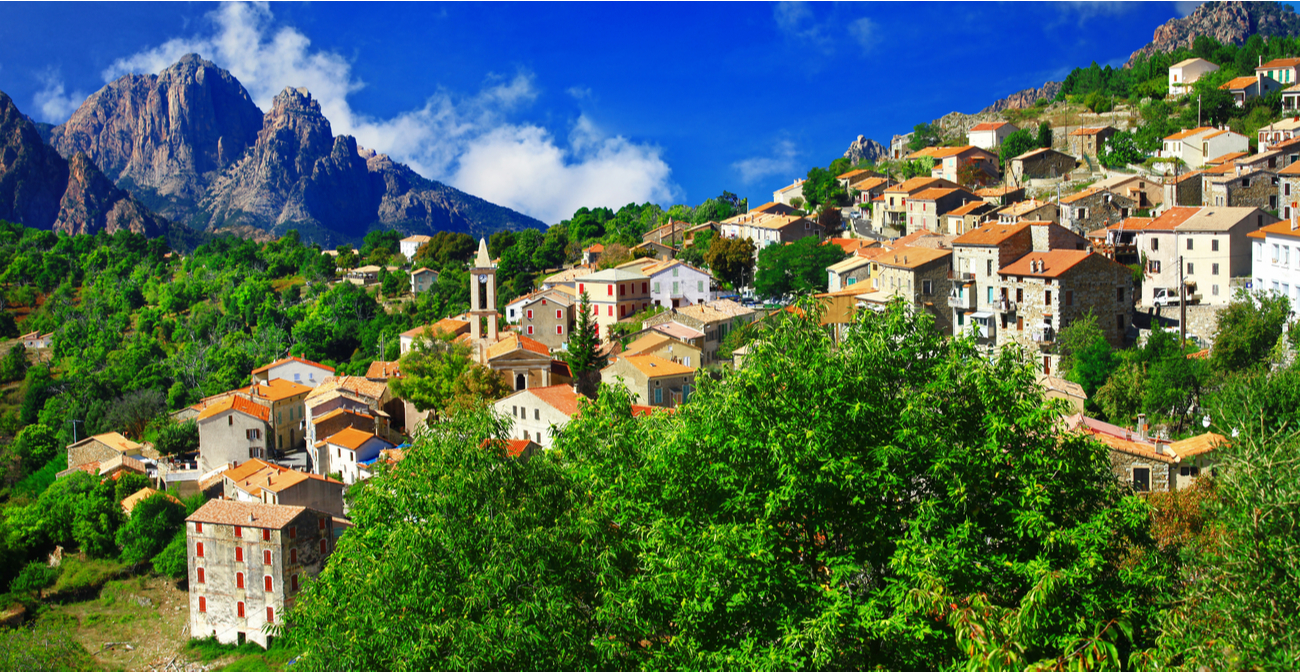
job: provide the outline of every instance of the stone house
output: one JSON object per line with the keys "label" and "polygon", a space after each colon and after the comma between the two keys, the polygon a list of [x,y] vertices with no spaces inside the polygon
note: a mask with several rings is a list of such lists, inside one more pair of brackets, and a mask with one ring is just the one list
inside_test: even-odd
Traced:
{"label": "stone house", "polygon": [[920,230],[941,231],[946,214],[969,203],[981,201],[974,193],[964,188],[931,188],[912,194],[907,203],[907,223],[905,233],[910,234]]}
{"label": "stone house", "polygon": [[116,431],[88,437],[67,446],[68,468],[73,469],[92,463],[102,464],[120,456],[138,457],[142,455],[144,445],[130,440]]}
{"label": "stone house", "polygon": [[1257,133],[1258,146],[1261,152],[1267,152],[1272,147],[1300,137],[1300,116],[1295,116],[1290,118],[1286,118],[1259,129]]}
{"label": "stone house", "polygon": [[1039,148],[1014,157],[1008,161],[1008,168],[1013,184],[1022,185],[1032,179],[1050,179],[1066,177],[1075,169],[1077,163],[1075,157],[1050,148]]}
{"label": "stone house", "polygon": [[1051,250],[1031,253],[998,271],[1001,278],[997,307],[1000,318],[997,333],[997,348],[1016,344],[1042,359],[1041,373],[1052,376],[1059,358],[1053,351],[1056,335],[1062,328],[1091,311],[1097,318],[1097,324],[1113,347],[1122,347],[1131,319],[1133,296],[1132,270],[1102,255],[1082,250]]}
{"label": "stone house", "polygon": [[292,607],[307,578],[320,573],[334,548],[335,518],[331,514],[303,507],[219,500],[211,500],[186,519],[190,637],[199,638],[213,636],[224,645],[252,641],[266,648],[270,640],[263,626],[282,624],[286,611]]}
{"label": "stone house", "polygon": [[685,221],[671,220],[664,224],[643,234],[642,243],[656,243],[669,248],[679,248],[685,240],[687,230],[693,226]]}
{"label": "stone house", "polygon": [[380,456],[381,451],[395,448],[393,444],[373,434],[364,432],[354,428],[346,428],[315,444],[315,455],[313,459],[318,474],[338,473],[344,484],[351,485],[361,480],[361,465],[371,463]]}
{"label": "stone house", "polygon": [[1093,436],[1109,448],[1112,472],[1120,482],[1126,484],[1136,492],[1168,492],[1174,489],[1176,456],[1165,452],[1164,446],[1125,439],[1102,433]]}
{"label": "stone house", "polygon": [[268,421],[271,427],[272,439],[268,446],[279,451],[287,451],[301,448],[305,443],[305,434],[303,429],[305,417],[304,401],[306,397],[314,388],[281,378],[273,378],[266,384],[256,384],[235,392],[248,397],[253,402],[267,407],[270,411]]}
{"label": "stone house", "polygon": [[1057,223],[1059,219],[1059,208],[1057,203],[1033,199],[1026,201],[1022,201],[1002,208],[996,211],[998,223],[1012,223],[1022,221],[1047,222]]}
{"label": "stone house", "polygon": [[432,240],[431,236],[416,234],[407,237],[399,241],[399,252],[409,261],[413,261],[420,248],[427,244]]}
{"label": "stone house", "polygon": [[644,254],[648,254],[650,258],[662,261],[672,260],[677,255],[677,249],[654,241],[648,241],[635,246],[629,249],[634,255],[639,253]]}
{"label": "stone house", "polygon": [[676,339],[663,333],[651,330],[646,332],[628,344],[620,354],[624,356],[651,354],[688,367],[697,367],[703,359],[703,352],[699,347],[690,343]]}
{"label": "stone house", "polygon": [[227,470],[222,475],[222,494],[226,500],[278,505],[301,506],[339,516],[344,516],[344,495],[345,485],[341,482],[315,474],[310,474],[266,462],[259,459],[253,459]]}
{"label": "stone house", "polygon": [[1077,232],[1089,232],[1125,220],[1135,208],[1136,204],[1132,200],[1098,187],[1092,187],[1060,199],[1060,224],[1068,229]]}
{"label": "stone house", "polygon": [[424,268],[414,269],[410,274],[410,290],[412,294],[419,294],[430,290],[436,288],[438,277],[438,273],[432,269]]}
{"label": "stone house", "polygon": [[856,189],[858,185],[869,180],[881,179],[883,177],[879,173],[863,169],[855,169],[839,175],[835,178],[838,184],[847,191],[851,189]]}
{"label": "stone house", "polygon": [[205,473],[228,464],[240,464],[250,459],[269,457],[267,450],[272,441],[271,412],[269,407],[256,403],[241,395],[230,395],[207,405],[196,418],[199,431],[199,472]]}
{"label": "stone house", "polygon": [[374,417],[365,412],[348,408],[338,407],[313,417],[311,435],[321,437],[328,437],[345,429],[352,428],[372,434],[376,433],[376,423]]}
{"label": "stone house", "polygon": [[1026,192],[1024,186],[1004,185],[1000,187],[992,187],[980,189],[975,192],[977,196],[996,207],[1000,207],[1013,204],[1025,200]]}
{"label": "stone house", "polygon": [[613,363],[601,370],[602,383],[610,385],[622,384],[631,392],[634,404],[673,408],[688,401],[693,388],[696,368],[670,361],[654,354],[619,356]]}
{"label": "stone house", "polygon": [[552,351],[561,349],[568,340],[575,321],[577,308],[572,300],[560,292],[552,292],[535,296],[517,307],[520,332],[529,338],[542,344]]}
{"label": "stone house", "polygon": [[1202,200],[1201,205],[1219,207],[1244,207],[1276,212],[1279,208],[1280,178],[1276,172],[1261,170],[1235,175],[1216,176],[1209,174],[1203,175]]}
{"label": "stone house", "polygon": [[1194,171],[1174,176],[1166,176],[1161,183],[1162,195],[1162,208],[1167,208],[1181,206],[1189,206],[1194,207],[1202,204],[1203,180],[1202,171]]}
{"label": "stone house", "polygon": [[856,199],[856,203],[869,203],[882,196],[885,190],[890,185],[890,180],[882,177],[870,177],[854,184],[851,188],[851,192],[857,192]]}
{"label": "stone house", "polygon": [[1000,173],[998,156],[994,153],[982,148],[971,145],[966,146],[937,148],[929,154],[935,161],[931,176],[967,186],[979,186],[998,181]]}
{"label": "stone house", "polygon": [[872,281],[871,289],[878,290],[864,301],[876,305],[886,304],[897,296],[916,309],[930,312],[935,318],[937,328],[946,333],[951,333],[951,315],[948,302],[952,251],[947,249],[920,247],[901,247],[875,257],[872,262],[879,269]]}
{"label": "stone house", "polygon": [[977,147],[988,150],[992,150],[1000,146],[1007,137],[1020,129],[1011,123],[1000,121],[992,121],[978,124],[970,128],[968,132],[968,144]]}
{"label": "stone house", "polygon": [[937,231],[950,236],[960,236],[978,227],[995,210],[995,206],[983,200],[969,202],[956,209],[949,212],[945,215],[946,225]]}
{"label": "stone house", "polygon": [[38,330],[22,335],[20,338],[23,346],[28,349],[42,349],[52,347],[53,333],[40,334]]}
{"label": "stone house", "polygon": [[315,387],[327,378],[334,375],[334,368],[304,359],[290,356],[255,369],[251,372],[252,382],[260,384],[266,384],[271,380],[278,378],[287,380],[310,387]]}
{"label": "stone house", "polygon": [[534,441],[545,448],[553,447],[555,437],[578,411],[580,397],[571,385],[553,385],[522,390],[494,402],[494,409],[498,415],[509,415],[513,420],[510,439]]}
{"label": "stone house", "polygon": [[1080,128],[1073,131],[1068,135],[1069,153],[1076,157],[1082,158],[1086,156],[1095,161],[1100,153],[1104,150],[1105,144],[1119,131],[1115,128],[1108,126],[1092,128]]}
{"label": "stone house", "polygon": [[1155,208],[1163,204],[1163,190],[1161,182],[1153,180],[1149,177],[1144,175],[1136,175],[1116,174],[1096,182],[1092,186],[1126,198],[1134,202],[1133,207],[1140,210]]}
{"label": "stone house", "polygon": [[967,334],[973,330],[977,341],[986,345],[995,342],[997,327],[995,317],[997,289],[1000,285],[999,270],[1032,251],[1033,241],[1030,224],[1025,222],[1007,224],[995,223],[983,225],[954,239],[952,246],[952,270],[948,301],[952,312],[953,335]]}
{"label": "stone house", "polygon": [[[704,304],[700,304],[671,309],[647,318],[642,326],[657,330],[698,346],[702,352],[702,364],[706,365],[715,360],[718,347],[723,339],[732,331],[754,321],[758,316],[754,311],[730,300],[719,300]],[[688,330],[702,335],[702,341],[698,342]],[[670,323],[677,323],[682,329],[669,328]]]}
{"label": "stone house", "polygon": [[835,292],[871,278],[872,263],[870,258],[854,255],[827,267],[828,283],[828,291]]}

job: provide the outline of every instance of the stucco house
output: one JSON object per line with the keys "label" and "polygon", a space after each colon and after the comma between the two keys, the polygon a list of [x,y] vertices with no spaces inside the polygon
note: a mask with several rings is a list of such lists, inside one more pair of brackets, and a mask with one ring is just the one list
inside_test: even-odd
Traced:
{"label": "stucco house", "polygon": [[1000,146],[1006,137],[1020,129],[1014,125],[1004,121],[992,121],[978,124],[970,128],[968,132],[968,144],[982,149],[991,150]]}
{"label": "stucco house", "polygon": [[432,269],[424,268],[414,269],[410,274],[410,290],[412,294],[419,294],[430,290],[436,288],[438,277],[438,273]]}
{"label": "stucco house", "polygon": [[688,401],[693,387],[696,368],[673,362],[653,354],[622,356],[601,371],[602,383],[610,385],[622,384],[633,394],[633,404],[672,408]]}
{"label": "stucco house", "polygon": [[521,390],[495,402],[494,409],[499,415],[509,415],[513,420],[510,439],[534,441],[545,448],[553,447],[554,435],[561,431],[579,410],[579,396],[571,385],[555,385]]}
{"label": "stucco house", "polygon": [[362,479],[360,464],[372,462],[379,456],[381,451],[395,448],[394,444],[378,436],[349,427],[333,434],[314,445],[318,467],[317,472],[323,474],[338,473],[344,484],[351,485]]}
{"label": "stucco house", "polygon": [[1070,154],[1080,158],[1087,157],[1096,160],[1098,155],[1103,151],[1105,144],[1119,131],[1111,126],[1102,127],[1087,127],[1074,130],[1067,136],[1069,145]]}
{"label": "stucco house", "polygon": [[1168,91],[1171,96],[1183,96],[1199,78],[1205,74],[1219,70],[1219,66],[1204,59],[1198,58],[1190,58],[1170,66],[1169,72]]}
{"label": "stucco house", "polygon": [[1247,99],[1266,96],[1273,92],[1283,88],[1282,84],[1270,77],[1260,74],[1250,77],[1237,77],[1221,85],[1218,89],[1230,92],[1237,107],[1243,107]]}
{"label": "stucco house", "polygon": [[254,383],[266,384],[271,380],[279,378],[310,387],[315,387],[327,378],[334,375],[334,368],[294,356],[290,356],[255,369],[250,373]]}
{"label": "stucco house", "polygon": [[250,459],[268,457],[267,449],[271,441],[270,408],[253,402],[243,396],[231,395],[206,406],[196,418],[199,431],[199,471],[204,473],[228,464],[240,464]]}
{"label": "stucco house", "polygon": [[417,234],[405,238],[399,241],[399,251],[409,261],[413,261],[420,248],[432,240],[431,236]]}
{"label": "stucco house", "polygon": [[222,495],[226,500],[283,505],[302,506],[340,516],[344,516],[344,484],[339,481],[315,474],[310,474],[256,459],[252,459],[222,473]]}
{"label": "stucco house", "polygon": [[[1250,277],[1252,273],[1252,241],[1247,235],[1275,223],[1279,219],[1256,208],[1216,207],[1178,207],[1167,210],[1134,235],[1137,252],[1148,260],[1140,300],[1142,306],[1155,306],[1157,289],[1171,297],[1179,297],[1180,267],[1182,263],[1181,281],[1186,285],[1185,298],[1190,302],[1212,305],[1226,305],[1232,300],[1231,279]],[[1199,334],[1206,339],[1212,334]]]}
{"label": "stucco house", "polygon": [[1233,131],[1211,127],[1199,127],[1178,132],[1163,139],[1163,147],[1160,153],[1161,157],[1182,159],[1190,168],[1199,168],[1212,158],[1235,152],[1249,152],[1249,138]]}

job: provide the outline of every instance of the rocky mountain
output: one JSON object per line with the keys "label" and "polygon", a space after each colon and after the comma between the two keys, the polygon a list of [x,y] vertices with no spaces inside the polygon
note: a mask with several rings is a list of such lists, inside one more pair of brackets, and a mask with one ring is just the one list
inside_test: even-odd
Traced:
{"label": "rocky mountain", "polygon": [[1130,65],[1139,54],[1168,53],[1181,46],[1191,47],[1195,38],[1202,35],[1213,37],[1221,43],[1243,44],[1252,35],[1295,37],[1300,34],[1300,17],[1291,6],[1276,2],[1253,2],[1232,1],[1228,2],[1207,2],[1200,5],[1187,17],[1172,19],[1155,29],[1152,42],[1133,53],[1128,61]]}
{"label": "rocky mountain", "polygon": [[998,112],[1010,109],[1023,109],[1031,107],[1040,99],[1052,100],[1061,90],[1062,82],[1047,81],[1042,87],[1026,89],[1012,94],[995,102],[982,110],[981,113],[987,113]]}
{"label": "rocky mountain", "polygon": [[52,229],[66,233],[93,233],[125,229],[152,236],[168,233],[169,223],[111,182],[84,153],[77,152],[69,162],[43,140],[35,124],[23,114],[6,94],[0,92],[0,218],[35,228]]}
{"label": "rocky mountain", "polygon": [[287,88],[274,99],[270,110],[263,114],[233,75],[192,53],[157,75],[130,75],[117,79],[90,97],[68,122],[54,129],[50,140],[64,157],[83,151],[123,188],[172,218],[204,231],[231,231],[251,237],[266,237],[296,228],[304,238],[327,245],[357,241],[372,229],[388,228],[410,234],[449,231],[485,235],[502,230],[546,227],[542,222],[423,177],[383,155],[359,147],[352,136],[335,136],[319,105],[305,89]]}
{"label": "rocky mountain", "polygon": [[844,155],[853,165],[865,161],[873,163],[882,158],[888,158],[888,148],[874,140],[866,138],[860,134],[855,141],[851,143]]}

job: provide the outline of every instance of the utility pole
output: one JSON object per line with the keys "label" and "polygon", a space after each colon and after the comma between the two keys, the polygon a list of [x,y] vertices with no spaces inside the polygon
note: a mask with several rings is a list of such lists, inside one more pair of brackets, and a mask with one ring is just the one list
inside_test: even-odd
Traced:
{"label": "utility pole", "polygon": [[1201,107],[1202,98],[1201,94],[1198,94],[1198,122],[1197,127],[1200,128],[1202,124],[1201,120],[1202,118],[1202,105]]}
{"label": "utility pole", "polygon": [[[1184,278],[1184,263],[1181,253],[1178,258],[1179,268],[1179,291],[1180,313],[1180,347],[1185,346],[1186,336],[1186,294]],[[1177,244],[1177,237],[1175,237],[1175,244]]]}

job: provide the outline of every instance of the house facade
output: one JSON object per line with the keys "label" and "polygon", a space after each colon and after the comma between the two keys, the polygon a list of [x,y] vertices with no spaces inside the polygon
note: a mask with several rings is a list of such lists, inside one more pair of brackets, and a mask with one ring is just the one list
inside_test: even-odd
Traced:
{"label": "house facade", "polygon": [[1179,132],[1164,138],[1160,156],[1167,158],[1178,158],[1194,169],[1202,166],[1209,160],[1229,153],[1249,151],[1249,140],[1246,136],[1229,130],[1210,127],[1200,127]]}
{"label": "house facade", "polygon": [[1232,96],[1236,107],[1243,107],[1246,100],[1266,96],[1275,91],[1281,90],[1283,85],[1270,77],[1260,74],[1250,77],[1237,77],[1221,85],[1219,89],[1229,92]]}
{"label": "house facade", "polygon": [[1008,163],[1008,167],[1013,183],[1020,185],[1031,179],[1049,179],[1066,177],[1076,167],[1076,159],[1071,155],[1048,148],[1039,148],[1025,153],[1011,159]]}
{"label": "house facade", "polygon": [[961,187],[954,181],[929,177],[916,177],[885,189],[881,197],[880,208],[873,207],[872,216],[872,226],[877,232],[889,227],[899,230],[906,230],[907,205],[910,198],[914,195],[930,189],[955,189]]}
{"label": "house facade", "polygon": [[632,395],[634,404],[668,408],[673,408],[688,401],[693,387],[696,369],[652,354],[622,356],[601,371],[602,383],[610,385],[620,384],[626,387]]}
{"label": "house facade", "polygon": [[1271,224],[1249,233],[1251,249],[1252,292],[1259,294],[1271,293],[1285,296],[1295,305],[1300,303],[1300,212],[1293,207],[1291,217]]}
{"label": "house facade", "polygon": [[362,466],[370,463],[380,456],[381,451],[395,448],[393,444],[373,434],[367,433],[354,428],[346,428],[316,443],[313,461],[318,474],[328,474],[337,473],[344,484],[351,485],[362,479]]}
{"label": "house facade", "polygon": [[1118,132],[1115,128],[1108,126],[1103,127],[1081,128],[1071,132],[1068,136],[1070,154],[1080,158],[1089,157],[1095,161],[1100,153],[1104,150],[1105,144]]}
{"label": "house facade", "polygon": [[992,150],[1000,146],[1006,137],[1020,129],[1011,123],[1000,121],[991,122],[984,122],[972,127],[968,132],[968,144],[986,150]]}
{"label": "house facade", "polygon": [[937,232],[942,230],[945,214],[969,203],[981,201],[974,193],[964,188],[944,188],[940,187],[927,189],[912,195],[907,202],[907,219],[906,234],[911,234],[923,229]]}
{"label": "house facade", "polygon": [[1252,275],[1251,242],[1248,235],[1280,220],[1256,208],[1211,207],[1201,208],[1176,207],[1164,212],[1145,228],[1137,232],[1135,239],[1138,250],[1147,260],[1140,304],[1144,306],[1157,305],[1157,293],[1170,297],[1180,297],[1180,287],[1185,287],[1181,294],[1188,302],[1209,305],[1227,305],[1232,299],[1231,283],[1233,278],[1246,278]]}
{"label": "house facade", "polygon": [[340,516],[344,516],[344,494],[345,486],[342,482],[314,474],[305,473],[258,459],[252,459],[222,473],[222,495],[226,500],[277,505],[300,506]]}
{"label": "house facade", "polygon": [[534,441],[544,448],[553,447],[555,437],[578,411],[580,397],[571,385],[554,385],[522,390],[494,402],[494,410],[500,415],[509,415],[513,421],[510,439]]}
{"label": "house facade", "polygon": [[584,276],[578,279],[578,294],[587,293],[597,326],[598,333],[603,337],[608,335],[609,326],[623,319],[649,307],[651,299],[649,277],[637,271],[617,268],[613,268]]}
{"label": "house facade", "polygon": [[1185,95],[1192,85],[1204,74],[1218,70],[1219,66],[1200,58],[1191,58],[1172,65],[1169,70],[1168,90],[1170,95],[1177,96]]}
{"label": "house facade", "polygon": [[410,290],[412,294],[419,294],[435,288],[437,283],[438,273],[432,269],[424,268],[414,269],[410,274]]}
{"label": "house facade", "polygon": [[327,378],[334,375],[334,368],[297,357],[288,357],[273,362],[265,366],[254,369],[250,374],[254,383],[266,384],[273,379],[279,378],[310,387],[315,387]]}
{"label": "house facade", "polygon": [[269,457],[267,450],[271,443],[270,409],[238,395],[232,395],[206,406],[196,418],[199,431],[199,471],[205,473],[223,465],[242,463],[250,459]]}
{"label": "house facade", "polygon": [[1280,180],[1277,172],[1263,170],[1224,175],[1204,174],[1202,185],[1202,206],[1258,208],[1262,210],[1275,211],[1279,210],[1278,204]]}
{"label": "house facade", "polygon": [[399,252],[409,261],[413,261],[420,248],[429,243],[432,239],[430,236],[417,234],[405,238],[399,241]]}
{"label": "house facade", "polygon": [[709,302],[717,299],[717,282],[709,273],[684,263],[674,260],[662,263],[643,266],[641,272],[650,278],[650,299],[652,305],[677,308],[683,306]]}
{"label": "house facade", "polygon": [[188,566],[189,634],[196,639],[213,636],[224,645],[253,641],[266,648],[270,642],[265,625],[281,625],[287,610],[292,607],[307,578],[320,573],[334,548],[335,519],[331,514],[303,507],[220,500],[210,500],[185,520]]}
{"label": "house facade", "polygon": [[542,344],[552,351],[561,349],[569,338],[576,316],[577,308],[571,300],[557,292],[553,292],[535,296],[518,306],[518,320],[520,333]]}
{"label": "house facade", "polygon": [[69,470],[91,463],[106,463],[115,458],[123,456],[132,457],[138,457],[142,455],[144,445],[131,440],[116,431],[88,437],[66,446]]}
{"label": "house facade", "polygon": [[1097,187],[1093,187],[1060,199],[1060,224],[1068,229],[1077,232],[1086,232],[1105,227],[1126,219],[1135,208],[1136,204],[1132,200]]}

